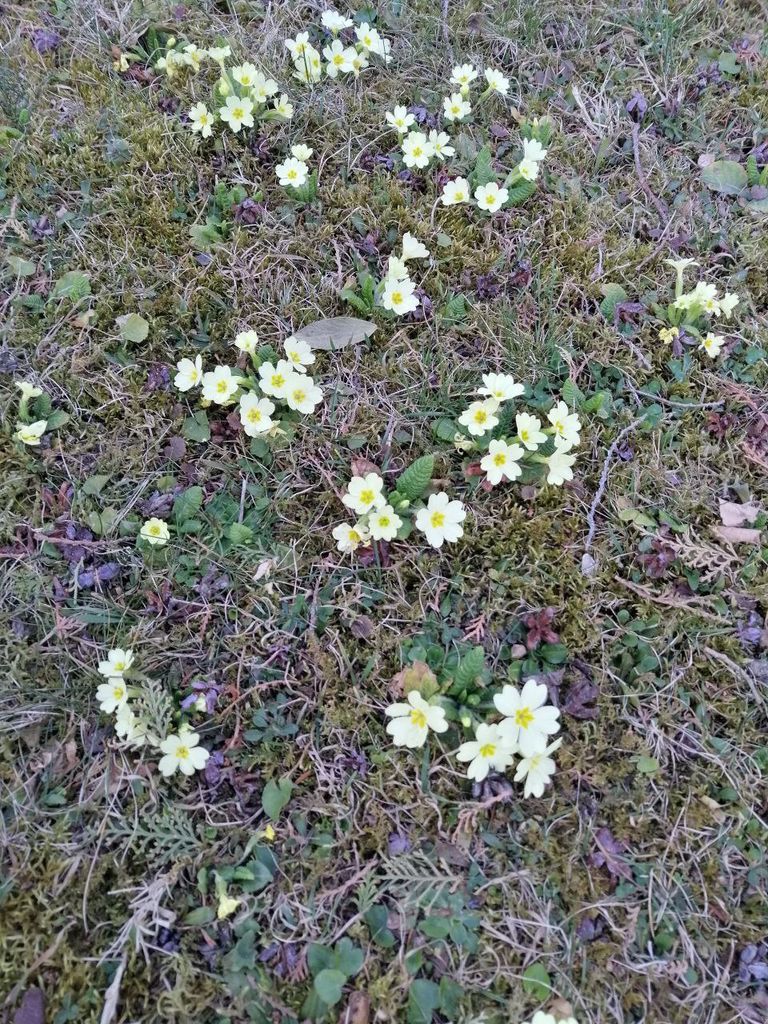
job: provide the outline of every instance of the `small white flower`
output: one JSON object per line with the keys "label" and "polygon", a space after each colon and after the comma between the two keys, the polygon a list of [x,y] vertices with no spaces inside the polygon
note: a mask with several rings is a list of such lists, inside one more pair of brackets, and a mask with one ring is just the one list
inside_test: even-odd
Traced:
{"label": "small white flower", "polygon": [[252,63],[247,62],[242,65],[231,68],[230,73],[235,82],[247,89],[251,88],[257,80],[260,73]]}
{"label": "small white flower", "polygon": [[260,71],[250,91],[251,97],[259,104],[264,105],[273,96],[278,92],[279,88],[277,82],[272,79],[265,77]]}
{"label": "small white flower", "polygon": [[130,668],[134,660],[133,652],[129,649],[122,649],[118,648],[109,650],[106,660],[99,663],[98,673],[110,679],[115,678],[122,678],[123,674]]}
{"label": "small white flower", "polygon": [[446,133],[434,129],[429,131],[428,141],[432,146],[434,155],[438,160],[443,161],[446,157],[455,155],[455,149],[451,144],[451,137]]}
{"label": "small white flower", "polygon": [[407,703],[396,703],[385,708],[385,714],[392,719],[387,726],[387,733],[393,738],[394,746],[402,746],[412,749],[423,747],[431,730],[438,733],[443,733],[449,728],[444,709],[425,700],[417,690],[410,690],[406,697]]}
{"label": "small white flower", "polygon": [[294,76],[298,80],[305,83],[311,83],[318,82],[322,77],[322,61],[320,53],[311,45],[307,45],[302,51],[300,55],[295,59],[294,64],[296,70]]}
{"label": "small white flower", "polygon": [[445,119],[452,122],[461,121],[470,115],[472,109],[470,102],[463,97],[461,93],[454,93],[450,97],[446,97],[443,102],[443,115]]}
{"label": "small white flower", "polygon": [[135,714],[129,704],[124,703],[117,706],[114,726],[116,735],[129,745],[136,747],[143,745],[147,739],[147,724]]}
{"label": "small white flower", "polygon": [[289,39],[285,40],[285,45],[289,50],[291,57],[295,60],[303,55],[307,49],[313,48],[309,42],[309,32],[303,32],[296,35],[295,39]]}
{"label": "small white flower", "polygon": [[430,496],[426,507],[419,509],[415,519],[415,527],[425,534],[425,538],[430,545],[439,549],[446,540],[450,543],[457,541],[463,534],[463,528],[460,524],[466,519],[466,512],[462,502],[455,500],[451,501],[445,492],[439,492]]}
{"label": "small white flower", "polygon": [[494,486],[499,484],[503,479],[514,480],[522,474],[522,469],[518,463],[524,454],[524,449],[515,443],[511,445],[503,440],[490,440],[488,452],[480,461],[480,466],[486,473],[487,480]]}
{"label": "small white flower", "polygon": [[401,258],[391,255],[388,259],[386,279],[397,282],[405,280],[409,278],[409,274],[408,269],[405,263]]}
{"label": "small white flower", "polygon": [[375,508],[380,509],[387,503],[382,491],[384,482],[380,475],[374,472],[370,472],[364,476],[354,476],[348,485],[347,492],[342,499],[343,504],[359,515],[365,515]]}
{"label": "small white flower", "polygon": [[498,93],[503,96],[507,96],[509,89],[509,79],[498,70],[487,68],[484,73],[488,88],[489,89]]}
{"label": "small white flower", "polygon": [[365,22],[355,29],[355,33],[358,41],[365,49],[379,52],[382,46],[381,36],[377,30],[373,28],[366,22]]}
{"label": "small white flower", "polygon": [[740,302],[738,294],[726,292],[724,296],[719,301],[719,306],[720,314],[729,320],[735,308]]}
{"label": "small white flower", "polygon": [[378,509],[372,511],[369,515],[368,523],[373,540],[383,540],[390,541],[394,539],[403,521],[395,512],[391,505],[385,504]]}
{"label": "small white flower", "polygon": [[255,354],[259,346],[259,340],[257,332],[253,330],[246,330],[237,334],[234,341],[235,347],[240,351],[249,355]]}
{"label": "small white flower", "polygon": [[559,739],[541,751],[522,758],[518,763],[514,779],[518,782],[525,780],[524,790],[523,794],[525,799],[531,796],[540,798],[556,769],[555,761],[549,756],[560,747],[563,739]]}
{"label": "small white flower", "polygon": [[296,144],[291,147],[291,154],[298,160],[304,162],[308,161],[313,154],[314,150],[305,144],[302,143]]}
{"label": "small white flower", "polygon": [[429,257],[430,253],[426,246],[415,237],[410,232],[406,232],[402,240],[402,260],[406,261],[414,259],[425,259]]}
{"label": "small white flower", "polygon": [[474,195],[478,207],[491,213],[495,212],[502,207],[508,198],[509,194],[507,188],[500,188],[496,182],[491,182],[485,185],[480,186],[475,190]]}
{"label": "small white flower", "polygon": [[281,399],[285,399],[290,384],[294,375],[292,364],[286,360],[279,360],[276,366],[269,362],[263,363],[259,368],[259,383],[261,390],[266,394]]}
{"label": "small white flower", "polygon": [[547,436],[541,429],[541,422],[538,418],[527,413],[521,413],[516,415],[516,422],[517,436],[524,446],[529,451],[535,451],[542,444],[546,442]]}
{"label": "small white flower", "polygon": [[538,163],[544,160],[548,152],[537,139],[523,139],[523,159],[527,161]]}
{"label": "small white flower", "polygon": [[353,70],[353,59],[356,53],[354,49],[350,47],[345,47],[343,43],[338,39],[334,39],[332,43],[323,49],[323,56],[327,59],[326,71],[327,75],[332,78],[336,78],[339,73],[346,73]]}
{"label": "small white flower", "polygon": [[454,67],[450,79],[451,83],[461,88],[468,87],[478,76],[477,70],[470,64],[466,64]]}
{"label": "small white flower", "polygon": [[547,704],[548,694],[547,686],[533,678],[525,683],[521,691],[511,685],[506,685],[493,698],[495,707],[505,718],[499,726],[500,733],[507,738],[510,745],[519,750],[524,757],[528,757],[543,750],[546,745],[546,738],[560,730],[560,710]]}
{"label": "small white flower", "polygon": [[442,205],[449,206],[469,202],[470,198],[470,190],[468,180],[462,177],[458,177],[444,184],[441,199]]}
{"label": "small white flower", "polygon": [[563,452],[569,451],[580,444],[580,434],[581,424],[577,413],[569,413],[568,407],[565,402],[561,400],[547,413],[547,418],[554,429],[554,438],[556,447]]}
{"label": "small white flower", "polygon": [[409,113],[406,107],[402,105],[396,105],[392,112],[386,112],[385,117],[386,122],[396,130],[400,134],[405,134],[408,130],[415,122],[415,116],[411,113]]}
{"label": "small white flower", "polygon": [[305,373],[301,374],[293,372],[289,381],[285,396],[285,400],[290,409],[306,415],[313,413],[316,406],[322,401],[323,392],[314,382],[313,378]]}
{"label": "small white flower", "polygon": [[241,396],[239,404],[239,415],[245,433],[252,438],[273,428],[274,422],[271,417],[276,407],[269,399],[260,397],[251,391]]}
{"label": "small white flower", "polygon": [[13,435],[14,439],[30,446],[38,446],[47,426],[47,420],[39,420],[29,424],[17,422],[16,427],[16,431]]}
{"label": "small white flower", "polygon": [[204,400],[223,405],[228,403],[239,387],[240,378],[234,375],[229,366],[217,366],[214,370],[204,373],[202,377],[202,396]]}
{"label": "small white flower", "polygon": [[20,402],[28,402],[30,399],[38,397],[43,394],[42,389],[27,381],[14,381],[15,385],[21,392]]}
{"label": "small white flower", "polygon": [[167,523],[161,519],[156,517],[152,517],[145,521],[140,530],[139,535],[142,539],[152,546],[160,547],[165,545],[168,541],[170,537],[170,531]]}
{"label": "small white flower", "polygon": [[699,348],[703,350],[710,358],[716,358],[720,353],[725,343],[725,337],[709,332],[701,342]]}
{"label": "small white flower", "polygon": [[534,181],[537,179],[539,172],[539,166],[537,162],[530,160],[524,159],[517,165],[517,170],[520,176],[525,180],[530,181]]}
{"label": "small white flower", "polygon": [[359,522],[353,526],[346,523],[338,524],[332,531],[332,536],[337,542],[337,549],[343,553],[353,553],[358,547],[367,542],[370,537],[370,533],[367,527],[364,523]]}
{"label": "small white flower", "polygon": [[254,126],[253,109],[253,101],[248,97],[239,97],[231,95],[226,98],[225,105],[219,109],[219,117],[229,125],[233,133],[237,134],[243,126],[250,127]]}
{"label": "small white flower", "polygon": [[186,392],[199,385],[202,378],[202,358],[199,354],[194,361],[188,358],[182,358],[176,365],[178,371],[174,379],[174,385],[179,391]]}
{"label": "small white flower", "polygon": [[556,448],[555,452],[547,457],[545,461],[548,468],[547,483],[556,486],[560,486],[565,482],[573,479],[572,467],[576,460],[576,456]]}
{"label": "small white flower", "polygon": [[420,300],[415,294],[415,284],[408,278],[397,280],[387,278],[384,283],[384,287],[381,298],[381,305],[399,315],[403,315],[413,311],[420,305]]}
{"label": "small white flower", "polygon": [[369,66],[369,63],[367,55],[365,51],[355,52],[352,60],[352,72],[355,78],[359,77],[362,70]]}
{"label": "small white flower", "polygon": [[526,386],[515,381],[513,375],[505,374],[489,373],[482,376],[483,386],[477,389],[477,393],[494,399],[499,403],[516,398],[523,394]]}
{"label": "small white flower", "polygon": [[200,770],[204,768],[210,756],[209,751],[199,746],[199,735],[182,727],[178,734],[169,735],[160,744],[160,750],[164,755],[158,763],[158,768],[163,777],[169,777],[178,771],[187,776],[191,776],[195,770]]}
{"label": "small white flower", "polygon": [[459,416],[458,423],[466,428],[472,436],[481,436],[496,427],[499,421],[496,415],[498,408],[498,402],[494,399],[486,399],[482,401],[475,401]]}
{"label": "small white flower", "polygon": [[275,103],[274,108],[275,112],[281,117],[287,120],[293,116],[294,109],[287,94],[281,94]]}
{"label": "small white flower", "polygon": [[208,50],[208,55],[211,59],[220,64],[227,58],[231,56],[231,48],[227,45],[217,47],[213,47]]}
{"label": "small white flower", "polygon": [[193,44],[189,44],[183,47],[183,61],[197,73],[200,69],[203,59],[208,56],[208,51],[200,48]]}
{"label": "small white flower", "polygon": [[340,14],[334,10],[330,9],[323,12],[321,16],[321,24],[326,28],[335,34],[344,29],[352,26],[353,23],[351,19]]}
{"label": "small white flower", "polygon": [[288,186],[295,187],[301,187],[307,180],[309,167],[305,162],[294,157],[292,157],[275,167],[275,171],[278,177],[279,184],[284,187]]}
{"label": "small white flower", "polygon": [[128,692],[127,685],[122,678],[115,677],[98,686],[96,692],[96,697],[99,702],[101,710],[106,713],[112,713],[122,706],[125,705],[128,699]]}
{"label": "small white flower", "polygon": [[411,131],[405,137],[402,142],[403,161],[406,167],[425,168],[434,154],[432,145],[424,133],[419,131]]}
{"label": "small white flower", "polygon": [[315,362],[316,356],[306,341],[291,336],[283,342],[286,355],[286,359],[291,365],[296,372],[301,374],[305,373],[307,367]]}
{"label": "small white flower", "polygon": [[512,764],[515,751],[506,737],[501,734],[498,725],[478,724],[475,733],[475,740],[461,744],[456,755],[458,760],[470,762],[466,773],[469,779],[479,782],[486,778],[490,770],[502,772]]}

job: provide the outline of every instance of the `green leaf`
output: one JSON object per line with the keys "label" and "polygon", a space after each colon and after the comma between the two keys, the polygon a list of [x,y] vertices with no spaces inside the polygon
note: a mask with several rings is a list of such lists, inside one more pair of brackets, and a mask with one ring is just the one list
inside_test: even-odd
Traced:
{"label": "green leaf", "polygon": [[341,971],[334,969],[324,969],[314,978],[314,988],[319,998],[329,1006],[333,1006],[341,999],[344,985],[346,982],[346,977]]}
{"label": "green leaf", "polygon": [[621,522],[625,522],[632,523],[638,526],[651,529],[656,528],[657,524],[653,518],[640,510],[635,508],[623,508],[618,513],[618,517]]}
{"label": "green leaf", "polygon": [[270,780],[265,786],[262,795],[262,808],[269,818],[274,821],[278,819],[282,810],[286,806],[290,799],[293,788],[293,782],[286,777],[279,780]]}
{"label": "green leaf", "polygon": [[722,72],[733,75],[738,75],[741,69],[741,65],[739,64],[733,51],[722,51],[718,58],[718,69]]}
{"label": "green leaf", "polygon": [[471,686],[482,672],[484,668],[484,650],[482,646],[477,646],[461,657],[455,673],[454,680],[457,686],[463,689]]}
{"label": "green leaf", "polygon": [[719,160],[702,169],[702,179],[707,186],[714,191],[724,194],[737,195],[747,186],[747,173],[744,167],[735,161],[725,160]]}
{"label": "green leaf", "polygon": [[75,302],[91,294],[90,278],[88,274],[76,270],[67,272],[58,280],[51,293],[50,298],[55,299],[68,298]]}
{"label": "green leaf", "polygon": [[430,980],[421,978],[413,981],[410,987],[407,1014],[407,1024],[431,1024],[434,1012],[440,1007],[440,991],[438,985]]}
{"label": "green leaf", "polygon": [[215,912],[213,907],[198,907],[187,914],[184,918],[183,923],[190,926],[201,926],[212,922],[215,918]]}
{"label": "green leaf", "polygon": [[747,157],[746,166],[748,185],[753,187],[760,184],[760,174],[755,156],[751,154]]}
{"label": "green leaf", "polygon": [[334,966],[348,977],[354,976],[361,970],[364,963],[364,955],[362,951],[351,939],[344,937],[336,944],[334,955]]}
{"label": "green leaf", "polygon": [[562,389],[562,393],[563,401],[571,408],[578,408],[583,401],[585,396],[572,379],[568,378],[564,383]]}
{"label": "green leaf", "polygon": [[193,519],[197,512],[201,509],[203,500],[203,489],[199,486],[195,485],[180,493],[176,498],[173,505],[173,515],[177,525],[181,525],[189,520]]}
{"label": "green leaf", "polygon": [[552,990],[552,986],[551,979],[547,971],[541,963],[534,963],[524,972],[522,980],[523,988],[525,992],[537,1000],[542,1001],[547,998]]}
{"label": "green leaf", "polygon": [[8,254],[5,259],[8,265],[16,276],[25,277],[30,276],[35,273],[36,266],[34,262],[12,254]]}
{"label": "green leaf", "polygon": [[496,174],[492,166],[492,157],[490,147],[486,145],[479,150],[476,157],[472,177],[473,190],[496,180]]}
{"label": "green leaf", "polygon": [[448,417],[444,417],[432,423],[431,429],[437,438],[444,441],[452,442],[457,431],[456,422]]}
{"label": "green leaf", "polygon": [[627,294],[625,290],[621,285],[613,283],[607,283],[601,286],[601,291],[604,297],[603,301],[600,304],[600,311],[604,317],[609,323],[613,323],[616,306],[627,299]]}
{"label": "green leaf", "polygon": [[117,317],[115,322],[118,327],[118,331],[120,338],[124,341],[134,343],[139,343],[145,340],[149,331],[149,323],[140,315],[135,313],[131,313]]}
{"label": "green leaf", "polygon": [[227,530],[227,538],[235,545],[245,545],[252,541],[254,534],[254,530],[246,524],[240,523],[231,523]]}
{"label": "green leaf", "polygon": [[391,948],[395,943],[395,937],[392,931],[387,927],[388,917],[388,912],[386,907],[381,904],[375,904],[368,909],[363,916],[370,932],[371,941],[383,948]]}
{"label": "green leaf", "polygon": [[81,488],[82,493],[88,495],[95,496],[99,495],[110,478],[111,474],[98,474],[89,477],[85,480]]}
{"label": "green leaf", "polygon": [[524,180],[508,188],[508,198],[506,206],[509,207],[520,205],[532,196],[535,192],[537,187],[534,181]]}
{"label": "green leaf", "polygon": [[416,459],[399,477],[396,484],[396,490],[411,502],[422,496],[432,480],[434,469],[434,455],[428,454]]}
{"label": "green leaf", "polygon": [[58,429],[66,424],[70,419],[70,415],[63,410],[57,409],[50,414],[47,419],[46,430],[51,431]]}
{"label": "green leaf", "polygon": [[466,317],[467,309],[467,303],[464,295],[460,293],[450,296],[438,312],[443,323],[448,325],[458,323]]}
{"label": "green leaf", "polygon": [[307,964],[312,975],[317,976],[321,971],[334,965],[334,956],[331,949],[318,943],[311,943],[307,953]]}
{"label": "green leaf", "polygon": [[655,758],[648,756],[639,756],[636,761],[637,770],[641,773],[651,775],[657,772],[659,768],[659,763]]}
{"label": "green leaf", "polygon": [[181,433],[185,439],[198,442],[206,442],[210,440],[211,434],[210,427],[207,415],[204,410],[199,410],[184,420]]}

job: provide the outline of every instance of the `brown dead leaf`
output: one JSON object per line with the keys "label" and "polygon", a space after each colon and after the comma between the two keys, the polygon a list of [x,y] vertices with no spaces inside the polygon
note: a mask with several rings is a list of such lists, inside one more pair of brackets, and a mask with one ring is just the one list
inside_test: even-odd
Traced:
{"label": "brown dead leaf", "polygon": [[389,683],[389,692],[396,698],[402,697],[412,690],[417,690],[427,699],[437,691],[437,678],[426,663],[419,661],[415,661],[396,674]]}
{"label": "brown dead leaf", "polygon": [[362,991],[354,991],[350,995],[347,1005],[340,1015],[338,1024],[368,1024],[371,1010],[370,998],[366,992]]}
{"label": "brown dead leaf", "polygon": [[722,540],[728,543],[735,544],[745,543],[750,544],[760,544],[761,530],[732,526],[720,526],[714,528],[714,533]]}
{"label": "brown dead leaf", "polygon": [[722,525],[726,527],[740,527],[746,524],[753,524],[756,520],[760,512],[760,507],[753,502],[743,503],[728,502],[721,500],[719,504],[719,511]]}
{"label": "brown dead leaf", "polygon": [[374,473],[380,476],[381,472],[380,468],[374,463],[363,457],[356,457],[351,460],[352,475],[357,476],[364,476],[370,473]]}

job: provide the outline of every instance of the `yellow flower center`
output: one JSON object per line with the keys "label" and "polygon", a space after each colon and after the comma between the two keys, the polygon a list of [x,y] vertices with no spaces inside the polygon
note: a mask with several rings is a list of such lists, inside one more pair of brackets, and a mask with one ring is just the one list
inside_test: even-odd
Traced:
{"label": "yellow flower center", "polygon": [[113,688],[113,696],[116,700],[120,700],[123,698],[125,691],[122,686],[117,686]]}
{"label": "yellow flower center", "polygon": [[299,389],[293,392],[293,397],[295,402],[300,403],[304,402],[306,399],[306,391]]}
{"label": "yellow flower center", "polygon": [[184,745],[180,745],[176,751],[176,755],[179,760],[185,760],[189,758],[190,754],[189,748]]}
{"label": "yellow flower center", "polygon": [[122,660],[114,662],[114,667],[116,671],[120,672],[124,671],[125,664]]}
{"label": "yellow flower center", "polygon": [[393,292],[391,297],[392,301],[395,306],[402,304],[403,300],[403,294],[399,291]]}
{"label": "yellow flower center", "polygon": [[426,716],[423,711],[414,708],[410,713],[410,721],[419,728],[424,728],[427,724]]}
{"label": "yellow flower center", "polygon": [[523,441],[529,440],[530,431],[525,428],[520,430],[520,436]]}
{"label": "yellow flower center", "polygon": [[506,461],[506,455],[502,452],[497,452],[493,457],[493,461],[494,465],[499,466],[503,466]]}
{"label": "yellow flower center", "polygon": [[355,529],[350,529],[349,534],[349,540],[353,543],[361,543],[362,539],[361,535]]}
{"label": "yellow flower center", "polygon": [[293,168],[288,171],[287,176],[289,179],[294,180],[297,176],[297,171]]}
{"label": "yellow flower center", "polygon": [[244,117],[244,109],[241,107],[237,107],[232,109],[232,115],[235,119],[240,120]]}
{"label": "yellow flower center", "polygon": [[341,66],[344,62],[344,55],[336,53],[333,58],[333,63],[337,66]]}
{"label": "yellow flower center", "polygon": [[534,716],[529,707],[521,707],[515,713],[514,720],[517,725],[524,729],[528,728],[533,721]]}
{"label": "yellow flower center", "polygon": [[281,374],[274,374],[271,379],[271,383],[272,387],[283,387],[285,383],[285,377]]}
{"label": "yellow flower center", "polygon": [[491,743],[487,743],[482,745],[481,745],[479,753],[482,758],[490,758],[494,756],[496,752],[496,745]]}
{"label": "yellow flower center", "polygon": [[226,393],[228,388],[228,384],[226,380],[220,380],[216,385],[217,393],[221,394]]}
{"label": "yellow flower center", "polygon": [[155,524],[151,524],[148,528],[148,533],[152,536],[159,536],[161,531],[159,525]]}
{"label": "yellow flower center", "polygon": [[437,528],[442,527],[445,523],[445,517],[444,512],[436,511],[431,514],[430,519],[430,524],[433,528]]}
{"label": "yellow flower center", "polygon": [[253,423],[257,423],[261,422],[262,417],[262,413],[257,409],[251,409],[248,414],[248,418],[249,422]]}
{"label": "yellow flower center", "polygon": [[476,423],[481,424],[485,423],[487,421],[488,415],[486,411],[481,409],[476,411],[474,415],[474,419]]}
{"label": "yellow flower center", "polygon": [[373,490],[369,488],[360,491],[360,501],[367,505],[372,504],[375,498],[375,494]]}
{"label": "yellow flower center", "polygon": [[206,125],[208,122],[208,118],[207,114],[204,114],[204,113],[199,115],[199,123],[202,125]]}

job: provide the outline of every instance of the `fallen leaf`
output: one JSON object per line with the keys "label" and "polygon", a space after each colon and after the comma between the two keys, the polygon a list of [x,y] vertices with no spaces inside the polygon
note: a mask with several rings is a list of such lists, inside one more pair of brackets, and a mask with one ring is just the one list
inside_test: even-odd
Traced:
{"label": "fallen leaf", "polygon": [[437,691],[437,679],[435,675],[426,663],[419,661],[415,661],[396,674],[392,679],[389,685],[389,692],[395,697],[402,697],[412,690],[418,690],[427,699]]}
{"label": "fallen leaf", "polygon": [[755,522],[760,512],[760,508],[753,502],[745,503],[739,503],[723,501],[721,500],[719,504],[719,511],[722,524],[727,527],[740,527],[746,524],[751,524]]}
{"label": "fallen leaf", "polygon": [[304,341],[313,349],[334,351],[343,348],[362,342],[372,335],[377,328],[372,322],[353,317],[335,317],[314,322],[302,328],[294,334],[295,339]]}
{"label": "fallen leaf", "polygon": [[714,533],[722,540],[728,543],[735,544],[743,543],[752,544],[760,544],[761,530],[741,527],[729,526],[720,526],[714,528]]}
{"label": "fallen leaf", "polygon": [[367,993],[363,991],[355,991],[351,993],[346,1007],[339,1017],[339,1024],[368,1024],[371,1006],[370,999]]}
{"label": "fallen leaf", "polygon": [[364,476],[370,473],[381,475],[381,470],[376,464],[363,457],[356,457],[351,460],[351,468],[353,476]]}
{"label": "fallen leaf", "polygon": [[597,848],[589,857],[589,863],[596,867],[605,867],[613,879],[620,877],[630,881],[632,877],[632,870],[622,857],[627,849],[626,844],[616,839],[608,828],[603,827],[597,830],[594,837]]}

